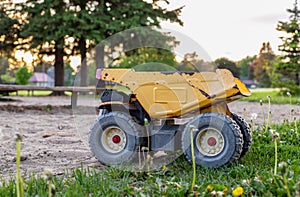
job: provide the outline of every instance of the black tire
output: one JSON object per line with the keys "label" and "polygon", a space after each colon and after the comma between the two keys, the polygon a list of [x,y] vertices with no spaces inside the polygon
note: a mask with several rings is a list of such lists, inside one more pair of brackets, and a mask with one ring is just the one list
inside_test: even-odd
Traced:
{"label": "black tire", "polygon": [[233,120],[237,123],[240,128],[243,138],[243,147],[240,158],[242,158],[249,150],[251,146],[252,142],[252,133],[248,124],[242,117],[236,114],[232,113],[233,117]]}
{"label": "black tire", "polygon": [[102,164],[109,165],[116,165],[127,164],[131,162],[137,155],[137,150],[139,145],[138,140],[138,135],[142,130],[140,126],[132,120],[131,116],[127,114],[120,112],[109,112],[111,113],[106,113],[98,118],[90,130],[89,143],[92,152],[95,156]]}
{"label": "black tire", "polygon": [[[189,162],[192,162],[191,144],[190,137],[190,130],[191,126],[195,128],[195,132],[193,132],[194,153],[195,157],[195,161],[197,165],[210,168],[217,168],[223,166],[228,166],[240,157],[243,145],[243,141],[241,132],[236,122],[227,116],[222,114],[210,112],[199,115],[190,121],[186,126],[182,134],[182,148],[185,155]],[[201,139],[202,143],[199,143]]]}

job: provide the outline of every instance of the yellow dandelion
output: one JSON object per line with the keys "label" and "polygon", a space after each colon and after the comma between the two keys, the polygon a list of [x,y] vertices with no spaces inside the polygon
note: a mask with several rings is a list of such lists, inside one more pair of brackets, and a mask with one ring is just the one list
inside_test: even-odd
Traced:
{"label": "yellow dandelion", "polygon": [[240,187],[236,187],[233,191],[232,194],[234,197],[238,197],[242,195],[244,191],[243,192],[243,188],[239,186]]}
{"label": "yellow dandelion", "polygon": [[229,188],[225,188],[223,191],[225,195],[227,194],[229,190],[227,189]]}
{"label": "yellow dandelion", "polygon": [[167,168],[165,164],[163,167],[162,165],[162,171],[165,171]]}
{"label": "yellow dandelion", "polygon": [[213,186],[212,185],[208,185],[207,188],[208,191],[212,191],[213,190]]}

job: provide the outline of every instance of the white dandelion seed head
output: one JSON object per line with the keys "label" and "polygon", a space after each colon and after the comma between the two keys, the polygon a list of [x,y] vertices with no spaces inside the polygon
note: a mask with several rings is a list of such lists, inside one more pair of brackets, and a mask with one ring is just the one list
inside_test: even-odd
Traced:
{"label": "white dandelion seed head", "polygon": [[258,113],[252,113],[251,116],[251,120],[256,120],[258,115],[256,114]]}
{"label": "white dandelion seed head", "polygon": [[261,181],[260,177],[255,176],[254,181],[258,182],[262,182]]}
{"label": "white dandelion seed head", "polygon": [[276,131],[277,130],[271,129],[269,131],[273,136],[274,134]]}
{"label": "white dandelion seed head", "polygon": [[247,185],[248,181],[245,179],[242,180],[242,185]]}
{"label": "white dandelion seed head", "polygon": [[279,163],[278,166],[279,168],[286,167],[287,167],[287,163],[284,161],[283,161]]}
{"label": "white dandelion seed head", "polygon": [[47,169],[44,170],[44,178],[47,180],[51,180],[53,177],[53,173],[52,169],[47,168]]}
{"label": "white dandelion seed head", "polygon": [[279,138],[280,136],[281,135],[277,132],[274,133],[274,138]]}

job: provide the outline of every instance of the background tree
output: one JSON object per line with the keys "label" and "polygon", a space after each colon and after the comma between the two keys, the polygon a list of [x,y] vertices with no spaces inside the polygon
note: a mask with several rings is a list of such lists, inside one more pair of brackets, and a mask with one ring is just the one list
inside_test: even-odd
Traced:
{"label": "background tree", "polygon": [[[74,77],[75,72],[74,70],[68,62],[66,64],[65,62],[64,69],[64,79],[65,85],[69,86],[73,85],[74,80],[75,76]],[[95,74],[97,72],[94,72],[94,76]],[[95,76],[94,77],[95,79]]]}
{"label": "background tree", "polygon": [[248,56],[244,58],[236,63],[238,68],[239,68],[240,72],[240,77],[245,77],[250,78],[249,75],[249,68],[253,62],[256,58],[256,56]]}
{"label": "background tree", "polygon": [[24,43],[22,38],[20,34],[22,24],[24,21],[24,17],[22,9],[22,7],[18,4],[9,1],[7,2],[1,2],[0,11],[0,56],[2,57],[9,58],[13,57],[14,53],[13,52],[17,47],[20,49]]}
{"label": "background tree", "polygon": [[[50,55],[54,55],[55,57],[54,68],[55,66],[55,86],[64,86],[64,58],[65,36],[68,35],[68,29],[70,28],[70,24],[64,19],[71,13],[66,12],[66,4],[64,1],[56,0],[52,1],[52,0],[37,1],[29,0],[24,5],[24,9],[27,14],[26,20],[28,21],[22,28],[21,35],[29,39],[30,39],[30,48],[39,48],[39,54]],[[61,94],[61,92],[56,92],[57,95]]]}
{"label": "background tree", "polygon": [[209,62],[206,61],[200,58],[199,57],[196,52],[192,53],[189,53],[185,54],[182,61],[176,66],[177,70],[182,71],[202,72],[209,71],[213,71],[215,70],[215,66],[213,63]]}
{"label": "background tree", "polygon": [[19,68],[15,73],[16,77],[16,83],[20,85],[24,85],[28,84],[28,81],[33,74],[32,72],[28,71],[29,70],[25,67],[23,67]]}
{"label": "background tree", "polygon": [[[128,68],[141,64],[152,62],[156,62],[167,65],[172,67],[176,65],[175,54],[171,51],[178,43],[175,38],[164,32],[160,32],[150,27],[144,28],[135,28],[127,30],[117,34],[117,38],[118,42],[114,43],[115,39],[112,39],[112,45],[114,44],[118,45],[112,50],[110,57],[113,61],[111,66],[122,67]],[[113,57],[115,52],[117,54],[117,58]],[[148,66],[152,66],[158,64],[148,64]],[[154,68],[149,68],[152,70]]]}
{"label": "background tree", "polygon": [[15,79],[13,71],[8,71],[3,75],[1,75],[1,83],[8,84],[14,84],[16,80]]}
{"label": "background tree", "polygon": [[270,87],[271,83],[270,77],[271,77],[274,61],[276,56],[275,55],[271,47],[269,42],[265,43],[264,42],[261,48],[258,56],[255,60],[254,76],[256,81],[263,87]]}
{"label": "background tree", "polygon": [[222,58],[217,59],[213,62],[215,62],[217,68],[220,69],[226,69],[230,70],[235,77],[239,77],[240,76],[240,72],[239,69],[234,61],[232,61],[227,58],[224,57]]}
{"label": "background tree", "polygon": [[125,56],[127,55],[122,56],[118,61],[117,67],[127,68],[130,68],[140,64],[143,64],[151,62],[156,62],[165,64],[170,66],[174,66],[176,65],[175,56],[171,51],[149,47],[146,47],[142,48],[136,49],[133,55]]}
{"label": "background tree", "polygon": [[72,55],[78,55],[81,57],[80,76],[80,86],[87,86],[88,78],[87,55],[88,50],[96,46],[97,41],[103,40],[105,38],[104,33],[106,26],[110,23],[110,19],[104,12],[105,2],[109,1],[102,1],[80,0],[70,0],[68,5],[68,9],[69,15],[64,16],[65,20],[70,24],[70,28],[68,29],[70,37],[71,37],[75,40],[70,44]]}
{"label": "background tree", "polygon": [[300,32],[299,11],[297,5],[297,0],[295,0],[294,9],[287,9],[287,12],[291,14],[289,21],[285,22],[279,21],[277,26],[277,30],[285,33],[285,37],[280,37],[282,41],[282,45],[279,45],[278,50],[282,52],[280,59],[282,61],[276,65],[275,70],[277,74],[278,80],[277,82],[282,82],[278,84],[282,87],[287,86],[291,91],[295,91],[300,93],[300,87],[299,89],[300,81]]}
{"label": "background tree", "polygon": [[[140,0],[126,0],[122,1],[118,0],[99,1],[83,0],[78,0],[62,1],[58,0],[50,1],[52,0],[36,1],[30,0],[23,4],[22,12],[24,13],[26,23],[22,23],[20,36],[29,39],[30,49],[38,49],[38,53],[45,56],[54,55],[55,59],[54,68],[55,66],[55,85],[58,86],[64,85],[64,74],[63,65],[67,55],[80,55],[82,60],[80,85],[85,85],[87,80],[86,56],[88,49],[93,47],[102,40],[116,33],[132,27],[145,26],[151,26],[158,27],[162,20],[166,20],[183,24],[178,18],[181,8],[169,11],[159,6],[156,1],[151,2]],[[102,47],[102,51],[96,55],[97,59],[104,65],[104,53]],[[70,43],[68,39],[74,39]]]}
{"label": "background tree", "polygon": [[14,71],[18,68],[23,66],[24,62],[21,65],[15,57],[16,50],[22,50],[26,47],[26,43],[29,41],[25,39],[20,35],[21,28],[25,18],[23,12],[21,4],[14,3],[11,1],[5,1],[1,2],[0,11],[0,70],[0,74],[1,78],[0,82],[5,83],[14,83]]}
{"label": "background tree", "polygon": [[[169,10],[165,9],[158,5],[158,1],[128,0],[121,1],[119,0],[95,1],[89,0],[72,0],[68,1],[52,0],[37,1],[29,0],[24,3],[15,5],[19,5],[17,10],[7,3],[0,10],[1,17],[0,22],[0,34],[1,48],[9,51],[16,50],[16,44],[20,46],[19,40],[27,41],[22,46],[26,50],[34,50],[39,56],[41,61],[46,56],[54,56],[55,78],[55,85],[60,86],[64,85],[64,61],[68,61],[68,56],[73,55],[80,55],[82,60],[81,85],[85,85],[87,77],[86,62],[86,56],[88,49],[94,47],[102,40],[118,32],[134,27],[145,26],[160,27],[161,21],[165,21],[176,22],[182,25],[182,21],[178,17],[182,9]],[[104,65],[104,53],[102,48],[96,56],[99,61],[100,58],[101,65]],[[127,44],[125,38],[121,39],[124,45]],[[120,43],[120,39],[115,41]],[[109,46],[113,49],[115,46]],[[37,64],[43,63],[39,62]]]}
{"label": "background tree", "polygon": [[0,79],[0,83],[2,83],[2,77],[1,76],[5,74],[6,73],[9,66],[9,65],[8,61],[0,57]]}
{"label": "background tree", "polygon": [[[159,60],[170,65],[174,64],[174,55],[169,54],[165,49],[170,49],[176,45],[176,41],[171,36],[163,34],[152,29],[135,29],[132,31],[121,32],[125,30],[138,27],[153,27],[160,28],[160,22],[165,21],[175,22],[181,25],[184,23],[179,18],[182,8],[182,7],[172,10],[168,10],[158,5],[158,1],[128,0],[120,1],[116,0],[106,1],[103,7],[105,9],[99,11],[109,17],[109,22],[105,27],[104,38],[107,38],[117,33],[122,32],[117,39],[115,36],[114,42],[109,43],[109,48],[113,54],[115,48],[118,48],[120,44],[125,52],[120,62],[122,67],[126,67],[135,66],[134,63],[145,63],[151,60],[155,61]],[[107,66],[103,60],[105,55],[104,47],[101,45],[96,47],[96,63],[97,67],[103,67]],[[142,43],[151,43],[152,46],[163,46],[162,49],[144,48]],[[140,49],[126,50],[133,48],[130,46],[142,46]],[[140,58],[144,59],[140,62],[136,59]],[[128,39],[133,35],[135,39]],[[147,60],[145,60],[145,56],[149,56]],[[99,41],[99,39],[95,39],[95,41]]]}
{"label": "background tree", "polygon": [[[69,0],[68,12],[72,14],[63,17],[71,24],[69,30],[70,34],[74,39],[72,51],[72,55],[77,54],[81,56],[80,77],[80,86],[87,86],[87,74],[89,73],[87,65],[87,52],[103,40],[121,31],[135,27],[144,26],[154,26],[158,27],[161,21],[166,20],[182,23],[178,18],[181,8],[169,11],[157,5],[157,1],[152,2],[140,0],[122,0],[124,1],[116,0],[98,1],[84,0]],[[97,67],[104,67],[105,63],[104,60],[105,53],[103,44],[100,46],[96,47],[96,51],[95,58]],[[116,43],[109,43],[117,45],[126,39],[115,39]],[[112,50],[115,46],[109,46]],[[74,17],[67,17],[67,16],[73,16]]]}

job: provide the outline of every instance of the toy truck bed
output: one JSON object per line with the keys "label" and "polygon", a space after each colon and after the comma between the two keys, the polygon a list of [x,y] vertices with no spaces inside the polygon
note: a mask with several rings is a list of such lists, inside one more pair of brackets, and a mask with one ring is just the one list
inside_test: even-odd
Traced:
{"label": "toy truck bed", "polygon": [[97,72],[96,78],[104,81],[117,83],[128,88],[135,96],[150,117],[157,118],[162,118],[179,117],[194,110],[205,109],[222,102],[228,103],[245,96],[249,96],[252,94],[241,81],[233,76],[230,71],[223,69],[219,69],[214,72],[212,72],[179,73],[179,72],[170,73],[156,72],[136,72],[130,69],[98,69]]}

